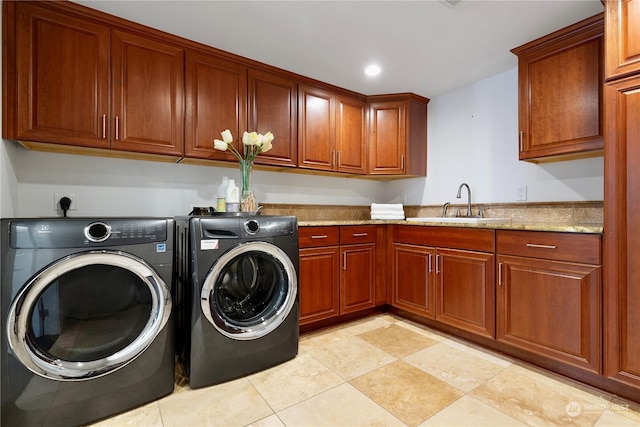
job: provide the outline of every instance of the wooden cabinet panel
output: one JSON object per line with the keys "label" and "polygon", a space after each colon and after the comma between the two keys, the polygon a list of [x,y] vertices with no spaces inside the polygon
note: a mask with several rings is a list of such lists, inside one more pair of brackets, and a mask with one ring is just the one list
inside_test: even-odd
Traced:
{"label": "wooden cabinet panel", "polygon": [[336,134],[337,171],[358,174],[366,174],[366,103],[360,100],[343,96],[337,96]]}
{"label": "wooden cabinet panel", "polygon": [[426,176],[427,150],[427,106],[429,99],[410,94],[372,96],[368,97],[369,109],[369,134],[368,145],[369,159],[368,172],[373,175]]}
{"label": "wooden cabinet panel", "polygon": [[371,131],[369,151],[369,174],[382,174],[399,175],[405,173],[406,150],[405,138],[406,132],[405,106],[403,102],[382,102],[380,103],[370,103],[370,127]]}
{"label": "wooden cabinet panel", "polygon": [[297,167],[320,170],[332,171],[335,164],[335,99],[332,93],[323,89],[306,85],[299,85],[298,92],[299,121],[298,126],[299,159]]}
{"label": "wooden cabinet panel", "polygon": [[263,164],[292,167],[297,166],[297,82],[287,77],[264,71],[249,68],[248,77],[248,121],[250,130],[263,134],[270,131],[274,134],[273,148],[267,152],[260,154],[255,160],[255,164]]}
{"label": "wooden cabinet panel", "polygon": [[299,260],[299,291],[300,321],[301,325],[333,317],[339,315],[340,305],[339,266],[339,246],[300,249]]}
{"label": "wooden cabinet panel", "polygon": [[499,279],[497,294],[497,339],[561,363],[597,373],[601,372],[601,291],[601,275],[600,266],[578,264],[498,255]]}
{"label": "wooden cabinet panel", "polygon": [[115,127],[111,147],[120,150],[164,154],[182,155],[184,148],[184,52],[182,48],[120,31],[113,31],[112,42],[112,80],[113,84],[112,105],[112,118]]}
{"label": "wooden cabinet panel", "polygon": [[366,244],[341,246],[342,267],[340,281],[340,314],[344,314],[374,307],[375,305],[375,259],[376,247],[375,243],[370,243]]}
{"label": "wooden cabinet panel", "polygon": [[334,226],[320,226],[316,227],[300,227],[298,231],[299,247],[302,248],[329,246],[337,246],[340,242],[340,227]]}
{"label": "wooden cabinet panel", "polygon": [[186,101],[185,124],[186,128],[185,143],[185,157],[235,161],[235,157],[229,152],[218,151],[213,148],[213,140],[221,138],[221,132],[227,129],[231,131],[239,147],[243,132],[247,130],[246,125],[247,67],[218,57],[187,51],[185,62],[185,91]]}
{"label": "wooden cabinet panel", "polygon": [[601,264],[601,236],[594,234],[558,233],[527,231],[496,230],[496,251],[500,253],[535,258],[539,258],[591,264]]}
{"label": "wooden cabinet panel", "polygon": [[438,248],[436,255],[436,320],[481,335],[491,338],[495,336],[495,292],[494,254],[465,251]]}
{"label": "wooden cabinet panel", "polygon": [[392,268],[392,305],[408,311],[431,319],[435,319],[435,290],[432,265],[432,261],[435,256],[435,248],[399,243],[393,243]]}
{"label": "wooden cabinet panel", "polygon": [[605,75],[608,80],[640,72],[640,0],[608,0],[604,2],[605,8],[606,48]]}
{"label": "wooden cabinet panel", "polygon": [[340,227],[340,245],[348,245],[364,243],[376,243],[376,225],[355,225],[353,226],[344,226]]}
{"label": "wooden cabinet panel", "polygon": [[109,52],[110,32],[108,27],[39,8],[23,2],[16,2],[17,20],[16,35],[17,39],[16,62],[17,94],[17,121],[15,135],[9,134],[11,126],[5,125],[5,138],[91,147],[108,148],[110,143],[109,114],[109,74],[110,56]]}
{"label": "wooden cabinet panel", "polygon": [[606,375],[618,382],[640,389],[640,310],[637,305],[640,300],[640,265],[639,261],[640,247],[640,183],[640,119],[640,73],[634,76],[618,80],[606,85],[606,119],[607,127],[605,153],[605,237],[604,265],[605,271],[605,321]]}
{"label": "wooden cabinet panel", "polygon": [[518,56],[519,94],[520,160],[539,161],[555,157],[559,159],[601,154],[603,146],[602,93],[603,74],[602,65],[604,52],[603,33],[603,15],[599,14],[512,50]]}

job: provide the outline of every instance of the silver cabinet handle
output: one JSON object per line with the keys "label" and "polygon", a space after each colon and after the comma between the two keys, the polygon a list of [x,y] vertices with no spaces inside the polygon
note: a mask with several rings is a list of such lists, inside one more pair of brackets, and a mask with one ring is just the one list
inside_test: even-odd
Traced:
{"label": "silver cabinet handle", "polygon": [[119,118],[117,115],[115,118],[115,140],[119,140]]}
{"label": "silver cabinet handle", "polygon": [[440,272],[440,255],[436,255],[436,274],[439,274]]}
{"label": "silver cabinet handle", "polygon": [[502,282],[502,263],[499,263],[499,269],[498,274],[499,272],[498,284],[500,287],[503,283]]}
{"label": "silver cabinet handle", "polygon": [[401,159],[401,170],[404,171],[405,169],[405,156],[406,155],[402,154]]}
{"label": "silver cabinet handle", "polygon": [[330,155],[331,157],[330,162],[330,166],[333,167],[334,167],[335,163],[335,158],[336,152],[335,150],[331,150],[331,154]]}
{"label": "silver cabinet handle", "polygon": [[558,247],[555,245],[549,245],[539,244],[527,243],[526,245],[527,247],[536,248],[551,249],[555,249]]}
{"label": "silver cabinet handle", "polygon": [[364,237],[368,235],[368,233],[352,233],[352,236],[355,237]]}
{"label": "silver cabinet handle", "polygon": [[432,265],[432,255],[430,252],[428,255],[428,271],[430,274],[433,270]]}
{"label": "silver cabinet handle", "polygon": [[341,164],[341,153],[339,150],[337,153],[337,166],[339,167]]}
{"label": "silver cabinet handle", "polygon": [[102,117],[102,139],[106,139],[106,114],[103,114]]}
{"label": "silver cabinet handle", "polygon": [[329,237],[326,235],[313,235],[312,234],[311,239],[323,239]]}
{"label": "silver cabinet handle", "polygon": [[524,131],[520,131],[519,136],[519,151],[521,152],[523,151],[523,147]]}
{"label": "silver cabinet handle", "polygon": [[347,267],[347,256],[346,258],[347,253],[345,252],[343,252],[343,270],[346,271]]}

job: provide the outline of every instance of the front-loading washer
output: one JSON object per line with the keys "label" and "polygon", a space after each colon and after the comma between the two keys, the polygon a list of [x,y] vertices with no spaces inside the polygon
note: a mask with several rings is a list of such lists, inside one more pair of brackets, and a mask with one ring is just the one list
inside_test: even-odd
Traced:
{"label": "front-loading washer", "polygon": [[190,388],[196,388],[216,384],[263,370],[292,359],[297,355],[299,332],[298,285],[298,234],[296,217],[290,216],[196,216],[176,219],[177,287],[181,310],[178,315],[178,353],[188,375]]}
{"label": "front-loading washer", "polygon": [[0,222],[1,260],[1,397],[1,426],[69,426],[85,424],[152,401],[173,391],[175,376],[175,350],[172,299],[174,220],[159,218],[124,218],[102,219],[64,218],[4,219]]}

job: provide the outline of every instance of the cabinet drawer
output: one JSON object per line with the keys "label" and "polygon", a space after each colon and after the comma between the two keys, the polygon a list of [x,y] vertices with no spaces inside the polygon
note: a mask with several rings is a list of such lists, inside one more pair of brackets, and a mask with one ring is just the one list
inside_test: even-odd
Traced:
{"label": "cabinet drawer", "polygon": [[497,230],[496,235],[496,253],[536,258],[573,262],[597,265],[601,264],[601,236],[594,234],[560,233],[550,232],[515,231]]}
{"label": "cabinet drawer", "polygon": [[375,225],[363,225],[359,226],[340,226],[340,244],[344,245],[345,244],[374,243],[375,243],[376,239],[376,230]]}
{"label": "cabinet drawer", "polygon": [[299,245],[300,248],[319,247],[326,246],[337,246],[339,243],[339,238],[340,234],[338,226],[319,226],[315,227],[301,227],[298,229]]}

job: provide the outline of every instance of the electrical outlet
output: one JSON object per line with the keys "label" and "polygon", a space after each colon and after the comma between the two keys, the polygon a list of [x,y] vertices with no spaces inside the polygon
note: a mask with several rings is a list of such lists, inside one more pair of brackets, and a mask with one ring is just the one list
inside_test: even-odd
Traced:
{"label": "electrical outlet", "polygon": [[54,211],[59,212],[61,211],[60,200],[60,199],[64,197],[68,197],[71,201],[71,206],[70,204],[69,210],[78,210],[77,201],[75,194],[71,193],[61,192],[57,192],[55,193],[54,194]]}
{"label": "electrical outlet", "polygon": [[516,201],[526,201],[527,199],[527,186],[525,185],[518,185],[520,186],[516,186]]}

